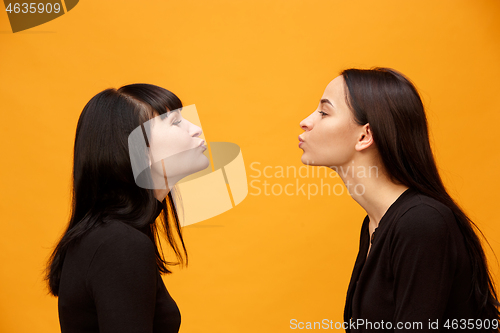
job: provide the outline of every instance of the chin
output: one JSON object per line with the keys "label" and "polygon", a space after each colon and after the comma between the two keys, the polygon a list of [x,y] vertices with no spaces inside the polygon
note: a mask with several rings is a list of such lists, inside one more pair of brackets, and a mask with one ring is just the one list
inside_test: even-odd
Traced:
{"label": "chin", "polygon": [[301,158],[301,162],[306,165],[313,165],[311,166],[317,165],[313,159],[309,158],[308,158],[303,155]]}
{"label": "chin", "polygon": [[210,164],[210,162],[208,158],[203,154],[202,153],[202,157],[199,159],[201,159],[200,168],[198,171],[200,171],[206,169]]}
{"label": "chin", "polygon": [[330,167],[332,164],[325,163],[324,161],[320,161],[309,158],[302,157],[301,160],[301,161],[304,165],[315,166],[321,166]]}
{"label": "chin", "polygon": [[210,162],[208,158],[203,154],[201,154],[201,156],[195,160],[192,161],[192,163],[188,169],[184,171],[185,176],[184,177],[206,169],[210,164]]}

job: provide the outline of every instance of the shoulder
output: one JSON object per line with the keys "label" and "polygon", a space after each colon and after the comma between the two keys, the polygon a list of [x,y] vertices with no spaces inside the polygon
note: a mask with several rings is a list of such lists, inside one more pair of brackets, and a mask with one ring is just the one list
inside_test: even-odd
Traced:
{"label": "shoulder", "polygon": [[106,240],[110,241],[119,242],[134,242],[149,241],[148,236],[139,230],[123,222],[119,221],[110,221],[108,222],[104,222],[92,229],[88,236],[93,242],[102,242]]}
{"label": "shoulder", "polygon": [[413,204],[404,211],[395,224],[394,228],[395,234],[409,240],[416,239],[422,239],[431,242],[437,242],[448,236],[452,230],[456,229],[456,222],[455,217],[450,208],[438,201],[430,197],[417,193],[413,199]]}
{"label": "shoulder", "polygon": [[155,258],[155,250],[154,245],[147,235],[131,226],[119,221],[112,221],[98,226],[89,236],[96,247],[92,261],[112,259],[114,262],[121,261],[125,261],[129,262],[133,259],[142,260],[150,260]]}
{"label": "shoulder", "polygon": [[450,208],[435,199],[419,194],[412,198],[412,202],[394,223],[393,232],[390,241],[390,256],[394,271],[403,269],[417,275],[416,271],[427,274],[442,272],[452,272],[456,267],[458,259],[458,245],[457,240],[460,235],[456,219]]}
{"label": "shoulder", "polygon": [[132,292],[137,285],[146,286],[144,285],[154,286],[157,282],[157,268],[155,251],[155,247],[152,241],[142,232],[122,222],[116,221],[112,221],[99,226],[89,234],[89,240],[94,243],[94,252],[86,272],[85,283],[92,297],[97,298],[115,293],[122,294]]}

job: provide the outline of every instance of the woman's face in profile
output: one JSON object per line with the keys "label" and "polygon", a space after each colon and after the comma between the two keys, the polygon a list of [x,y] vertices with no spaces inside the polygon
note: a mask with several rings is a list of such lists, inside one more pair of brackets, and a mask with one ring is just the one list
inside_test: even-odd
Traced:
{"label": "woman's face in profile", "polygon": [[347,106],[345,99],[344,80],[342,76],[338,76],[328,84],[324,92],[317,109],[300,123],[301,128],[305,131],[298,138],[304,142],[300,142],[300,148],[304,150],[301,160],[304,164],[329,167],[345,165],[351,161],[355,150],[355,146],[362,126],[355,123],[351,110]]}
{"label": "woman's face in profile", "polygon": [[151,168],[153,175],[157,175],[168,178],[170,185],[174,185],[177,181],[186,176],[195,172],[205,169],[209,164],[208,158],[203,153],[207,148],[204,140],[199,137],[202,133],[202,129],[182,117],[181,111],[175,110],[153,118],[149,122],[151,132],[149,136],[150,140]]}

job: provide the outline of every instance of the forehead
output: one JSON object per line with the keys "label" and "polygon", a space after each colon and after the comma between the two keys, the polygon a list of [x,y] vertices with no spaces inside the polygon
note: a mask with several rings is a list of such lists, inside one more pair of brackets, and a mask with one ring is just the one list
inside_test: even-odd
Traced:
{"label": "forehead", "polygon": [[323,98],[326,98],[337,104],[342,102],[344,99],[344,81],[342,76],[338,76],[330,82],[325,89],[323,96]]}

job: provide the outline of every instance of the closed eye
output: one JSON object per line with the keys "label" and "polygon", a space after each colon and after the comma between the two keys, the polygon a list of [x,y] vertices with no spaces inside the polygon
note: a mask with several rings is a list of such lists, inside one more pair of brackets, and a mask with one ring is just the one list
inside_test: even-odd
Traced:
{"label": "closed eye", "polygon": [[318,110],[318,111],[322,116],[323,117],[327,115],[328,115],[328,114],[321,110]]}

